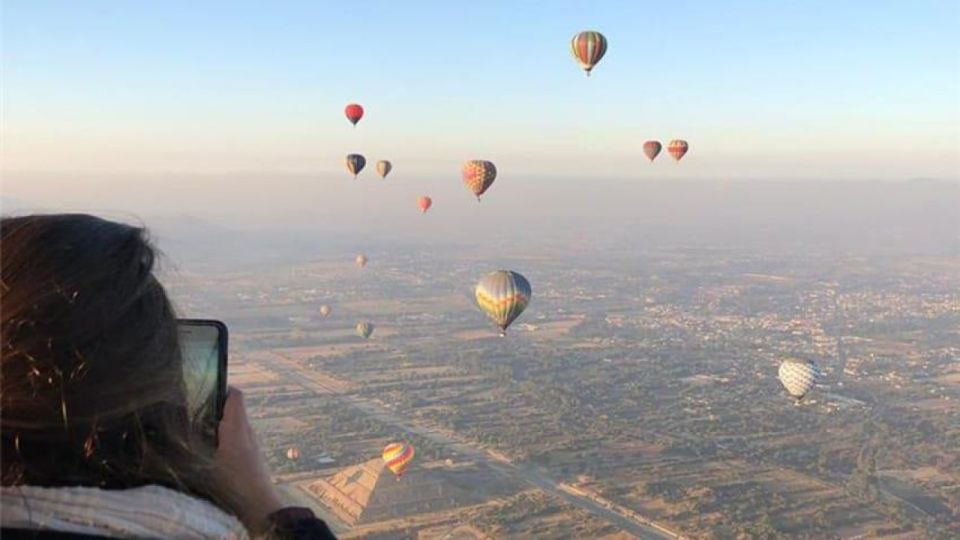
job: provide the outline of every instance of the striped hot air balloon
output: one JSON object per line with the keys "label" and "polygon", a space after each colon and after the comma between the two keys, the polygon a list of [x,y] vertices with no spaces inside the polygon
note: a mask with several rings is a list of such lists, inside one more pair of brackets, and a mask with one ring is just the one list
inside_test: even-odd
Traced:
{"label": "striped hot air balloon", "polygon": [[604,55],[607,49],[607,40],[601,33],[594,31],[584,31],[577,34],[572,38],[571,45],[571,50],[574,57],[585,71],[588,77],[592,70]]}
{"label": "striped hot air balloon", "polygon": [[822,373],[813,361],[797,359],[787,359],[782,362],[778,371],[778,376],[781,382],[789,394],[799,403],[808,393],[822,377]]}
{"label": "striped hot air balloon", "polygon": [[366,162],[364,156],[357,154],[350,154],[346,156],[345,162],[347,170],[356,178],[365,166]]}
{"label": "striped hot air balloon", "polygon": [[356,327],[356,331],[357,335],[365,339],[369,339],[372,334],[374,330],[374,324],[364,321],[358,323]]}
{"label": "striped hot air balloon", "polygon": [[673,158],[678,162],[679,162],[687,152],[689,148],[688,143],[684,140],[676,139],[671,141],[668,145],[668,151]]}
{"label": "striped hot air balloon", "polygon": [[662,146],[660,142],[655,140],[648,140],[643,145],[643,151],[646,156],[652,163],[662,150]]}
{"label": "striped hot air balloon", "polygon": [[414,447],[407,443],[394,442],[389,444],[383,449],[382,458],[385,466],[395,474],[398,481],[409,467],[414,457],[415,453]]}
{"label": "striped hot air balloon", "polygon": [[500,330],[501,336],[505,335],[507,327],[525,310],[532,296],[532,289],[527,279],[520,274],[512,271],[498,270],[485,275],[479,282],[475,289],[475,296],[478,307],[491,318]]}
{"label": "striped hot air balloon", "polygon": [[363,116],[364,110],[362,106],[355,103],[350,103],[345,108],[345,115],[350,122],[355,126]]}
{"label": "striped hot air balloon", "polygon": [[495,165],[492,162],[483,160],[471,160],[464,163],[462,169],[462,176],[464,184],[470,189],[479,201],[481,196],[492,184],[496,178],[497,172]]}
{"label": "striped hot air balloon", "polygon": [[387,175],[391,172],[392,168],[392,162],[385,160],[379,160],[376,165],[376,169],[378,173],[381,178],[385,179]]}
{"label": "striped hot air balloon", "polygon": [[432,205],[432,199],[427,196],[422,196],[418,198],[417,204],[422,214],[426,213]]}

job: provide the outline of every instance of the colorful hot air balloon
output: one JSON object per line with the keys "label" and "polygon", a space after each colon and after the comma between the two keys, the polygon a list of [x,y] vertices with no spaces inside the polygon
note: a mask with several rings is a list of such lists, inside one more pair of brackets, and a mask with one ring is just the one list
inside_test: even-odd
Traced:
{"label": "colorful hot air balloon", "polygon": [[388,444],[383,450],[382,457],[385,466],[395,474],[398,480],[400,479],[409,467],[414,457],[415,453],[413,446],[407,443],[400,443],[396,442]]}
{"label": "colorful hot air balloon", "polygon": [[368,261],[368,260],[367,256],[363,254],[360,254],[356,256],[355,261],[356,265],[360,268],[361,268],[365,267]]}
{"label": "colorful hot air balloon", "polygon": [[588,77],[591,71],[604,55],[607,49],[607,40],[603,35],[595,31],[583,31],[574,36],[571,42],[571,50],[573,55],[585,71]]}
{"label": "colorful hot air balloon", "polygon": [[432,205],[432,199],[427,196],[420,196],[417,201],[418,206],[422,214],[426,213]]}
{"label": "colorful hot air balloon", "polygon": [[356,327],[356,331],[357,335],[365,339],[369,339],[374,330],[374,324],[364,321],[358,323]]}
{"label": "colorful hot air balloon", "polygon": [[296,447],[291,447],[287,450],[286,455],[289,460],[294,461],[299,460],[300,456],[300,450]]}
{"label": "colorful hot air balloon", "polygon": [[796,359],[787,359],[781,363],[778,372],[778,376],[781,382],[789,394],[799,403],[822,377],[822,373],[813,361]]}
{"label": "colorful hot air balloon", "polygon": [[658,156],[661,151],[662,147],[661,142],[653,140],[648,140],[643,145],[643,151],[646,156],[652,163],[657,156]]}
{"label": "colorful hot air balloon", "polygon": [[381,160],[377,162],[376,167],[378,173],[380,177],[385,179],[387,175],[391,172],[392,166],[391,162],[386,160]]}
{"label": "colorful hot air balloon", "polygon": [[677,139],[670,141],[668,147],[668,151],[675,160],[679,162],[682,157],[686,154],[689,148],[688,143],[684,140]]}
{"label": "colorful hot air balloon", "polygon": [[501,336],[505,334],[507,328],[526,308],[532,296],[532,291],[529,282],[521,274],[511,271],[499,270],[485,275],[478,283],[475,290],[475,297],[478,305],[495,323],[500,329]]}
{"label": "colorful hot air balloon", "polygon": [[357,154],[348,154],[345,160],[347,170],[356,178],[365,166],[366,162],[364,156]]}
{"label": "colorful hot air balloon", "polygon": [[481,196],[492,184],[496,178],[497,172],[495,165],[491,161],[477,160],[471,160],[464,163],[462,170],[462,178],[467,187],[472,191],[479,201]]}
{"label": "colorful hot air balloon", "polygon": [[355,103],[351,103],[346,106],[345,110],[345,114],[348,120],[355,126],[364,115],[364,110],[362,106]]}
{"label": "colorful hot air balloon", "polygon": [[329,306],[325,304],[320,306],[319,311],[319,312],[322,317],[326,317],[329,316],[332,310],[331,310],[330,306]]}

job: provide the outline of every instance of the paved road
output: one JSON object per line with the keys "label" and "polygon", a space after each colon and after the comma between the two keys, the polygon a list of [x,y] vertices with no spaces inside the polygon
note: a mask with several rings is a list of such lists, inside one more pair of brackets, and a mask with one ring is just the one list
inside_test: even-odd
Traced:
{"label": "paved road", "polygon": [[325,384],[320,377],[311,377],[311,370],[307,369],[288,357],[275,353],[277,362],[268,366],[287,377],[291,381],[296,381],[307,390],[323,394],[336,394],[346,404],[381,422],[421,436],[445,446],[463,456],[485,465],[504,476],[514,479],[518,478],[587,512],[643,540],[663,540],[679,538],[644,521],[628,515],[585,496],[581,496],[561,489],[559,483],[540,470],[532,467],[518,465],[504,460],[486,450],[477,447],[452,433],[440,431],[421,425],[399,416],[388,409],[367,399],[345,394]]}

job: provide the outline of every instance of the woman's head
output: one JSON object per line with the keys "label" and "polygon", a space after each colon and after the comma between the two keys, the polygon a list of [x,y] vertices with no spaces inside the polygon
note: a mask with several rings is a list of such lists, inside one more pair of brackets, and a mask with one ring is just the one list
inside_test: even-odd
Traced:
{"label": "woman's head", "polygon": [[4,218],[0,224],[0,318],[2,322],[2,391],[2,484],[131,486],[154,482],[184,488],[182,480],[194,473],[201,461],[187,421],[175,314],[163,289],[152,273],[156,255],[142,229],[89,216],[72,214]]}

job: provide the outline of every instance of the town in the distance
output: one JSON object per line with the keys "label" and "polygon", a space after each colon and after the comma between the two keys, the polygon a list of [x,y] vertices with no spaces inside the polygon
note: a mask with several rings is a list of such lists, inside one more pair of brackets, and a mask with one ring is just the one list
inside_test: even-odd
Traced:
{"label": "town in the distance", "polygon": [[[949,219],[949,202],[928,205],[929,217],[910,230],[883,224],[882,210],[838,209],[787,235],[793,217],[806,211],[786,208],[791,195],[781,195],[782,215],[758,230],[744,205],[737,220],[708,215],[702,228],[675,230],[655,223],[616,232],[575,223],[537,232],[537,244],[504,246],[499,257],[531,279],[534,299],[503,338],[474,303],[472,286],[489,264],[466,245],[434,243],[370,246],[363,269],[348,249],[290,249],[282,254],[216,264],[216,248],[169,244],[179,266],[165,276],[181,313],[225,319],[231,329],[230,384],[243,389],[277,482],[291,502],[314,509],[344,538],[480,539],[485,538],[955,538],[960,532],[960,267],[957,236],[939,226]],[[824,374],[803,402],[795,404],[777,379],[777,368],[785,358],[815,360]],[[381,462],[381,450],[392,441],[412,445],[417,454],[399,480]],[[949,201],[957,186],[918,182],[890,188],[930,194],[927,201]],[[368,340],[356,334],[360,320],[374,325]],[[753,192],[747,183],[727,188],[729,193]],[[191,264],[190,248],[205,265]]]}

